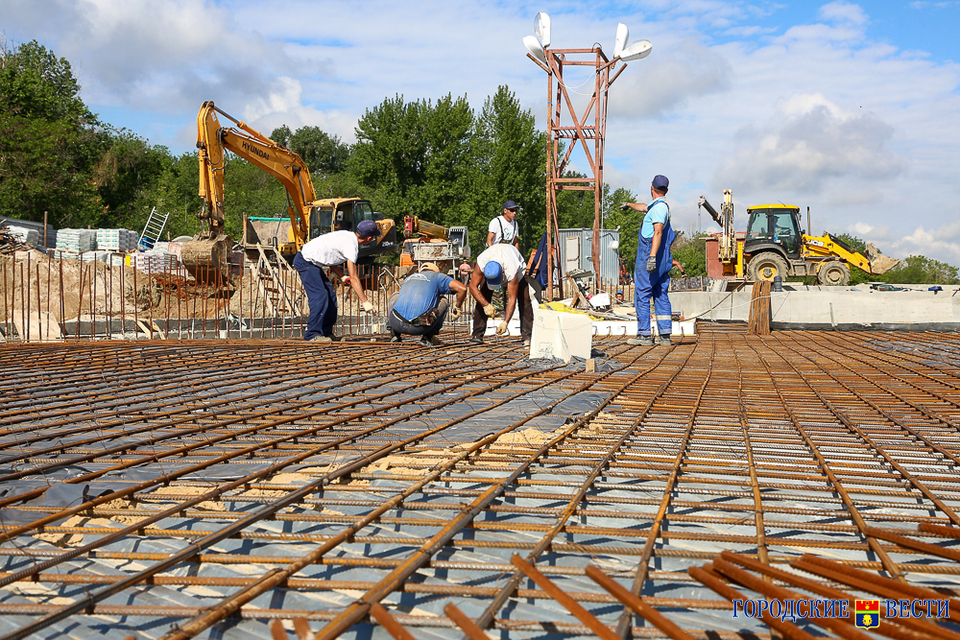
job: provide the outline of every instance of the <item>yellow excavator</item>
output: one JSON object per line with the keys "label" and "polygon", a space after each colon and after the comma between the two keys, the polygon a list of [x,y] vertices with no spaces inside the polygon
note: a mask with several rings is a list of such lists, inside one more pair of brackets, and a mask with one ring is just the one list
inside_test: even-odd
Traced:
{"label": "yellow excavator", "polygon": [[[283,147],[215,106],[213,101],[203,102],[197,117],[199,161],[199,194],[204,203],[198,215],[202,231],[183,245],[181,258],[188,270],[196,277],[200,274],[209,276],[225,270],[234,241],[225,233],[224,190],[224,173],[227,152],[233,153],[280,180],[290,198],[286,213],[289,220],[288,236],[277,241],[275,247],[284,259],[291,260],[305,243],[323,233],[342,229],[353,230],[360,221],[366,219],[375,221],[382,233],[377,242],[361,248],[360,259],[397,250],[397,239],[394,221],[375,211],[368,201],[357,198],[339,198],[317,199],[308,168],[299,155]],[[237,125],[228,127],[221,126],[217,113]]]}
{"label": "yellow excavator", "polygon": [[783,281],[790,277],[815,277],[819,285],[847,285],[850,281],[850,266],[855,266],[870,274],[882,274],[896,266],[900,261],[880,254],[873,244],[868,244],[863,254],[836,237],[824,232],[824,236],[812,236],[802,232],[800,225],[800,210],[797,206],[778,204],[753,206],[746,209],[749,216],[745,237],[740,237],[734,232],[732,191],[725,189],[720,213],[701,195],[699,203],[724,230],[719,236],[717,248],[707,247],[708,275],[714,279],[727,278],[754,281],[763,280],[772,281],[779,275]]}

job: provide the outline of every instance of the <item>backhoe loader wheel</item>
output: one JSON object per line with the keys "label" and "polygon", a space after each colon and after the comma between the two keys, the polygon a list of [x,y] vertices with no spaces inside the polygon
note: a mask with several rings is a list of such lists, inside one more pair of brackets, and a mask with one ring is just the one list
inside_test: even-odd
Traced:
{"label": "backhoe loader wheel", "polygon": [[776,276],[781,276],[782,280],[786,280],[787,276],[788,267],[785,259],[776,253],[770,252],[765,252],[755,256],[749,261],[747,269],[747,275],[750,280],[755,281],[773,281]]}
{"label": "backhoe loader wheel", "polygon": [[821,265],[817,278],[818,284],[829,286],[844,286],[849,284],[850,280],[850,272],[849,268],[845,263],[838,261],[830,261]]}

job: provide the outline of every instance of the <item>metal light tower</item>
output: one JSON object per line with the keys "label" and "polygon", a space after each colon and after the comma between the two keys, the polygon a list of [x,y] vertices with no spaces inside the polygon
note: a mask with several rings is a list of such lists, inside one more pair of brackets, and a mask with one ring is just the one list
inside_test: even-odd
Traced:
{"label": "metal light tower", "polygon": [[[648,40],[641,40],[627,47],[628,29],[622,22],[618,24],[612,60],[607,58],[599,44],[590,49],[554,49],[550,47],[550,18],[541,11],[535,18],[535,36],[524,36],[523,42],[529,52],[528,57],[548,74],[548,104],[546,202],[547,255],[548,262],[547,289],[548,300],[553,300],[553,278],[554,236],[557,225],[557,196],[560,191],[594,191],[594,216],[592,250],[596,287],[600,279],[599,259],[601,203],[603,183],[603,159],[609,87],[626,67],[626,62],[643,58],[650,54],[653,46]],[[593,92],[583,113],[578,115],[564,80],[564,70],[567,65],[594,67]],[[585,178],[563,177],[566,166],[576,148],[580,148],[586,157],[591,175]],[[561,140],[570,140],[561,158]]]}

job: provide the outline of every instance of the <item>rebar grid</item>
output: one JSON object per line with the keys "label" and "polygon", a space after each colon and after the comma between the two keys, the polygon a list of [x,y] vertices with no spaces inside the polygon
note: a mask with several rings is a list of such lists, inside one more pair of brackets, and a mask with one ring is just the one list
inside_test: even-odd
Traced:
{"label": "rebar grid", "polygon": [[[208,341],[18,345],[0,349],[0,632],[3,638],[41,637],[172,638],[269,637],[268,621],[305,618],[319,638],[377,636],[406,632],[416,637],[457,638],[486,631],[506,637],[550,636],[767,638],[769,620],[736,616],[724,590],[733,587],[748,598],[778,597],[764,585],[873,599],[856,570],[893,579],[894,589],[935,589],[943,598],[956,598],[960,575],[960,339],[946,334],[780,332],[762,338],[727,329],[706,332],[675,347],[631,348],[616,338],[595,340],[611,366],[588,374],[581,365],[526,360],[517,339],[429,348],[357,341],[318,346],[298,341]],[[956,622],[904,629],[890,622],[898,637],[953,637]],[[823,633],[801,620],[798,632]]]}

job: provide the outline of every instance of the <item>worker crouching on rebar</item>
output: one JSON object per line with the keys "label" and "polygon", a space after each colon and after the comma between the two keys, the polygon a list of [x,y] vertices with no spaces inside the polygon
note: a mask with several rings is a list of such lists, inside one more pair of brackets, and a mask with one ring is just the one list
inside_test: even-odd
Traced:
{"label": "worker crouching on rebar", "polygon": [[359,246],[368,244],[381,235],[375,221],[365,220],[358,223],[355,231],[343,230],[323,234],[305,244],[294,258],[293,265],[298,272],[309,302],[310,312],[304,337],[308,341],[331,342],[334,338],[333,330],[337,316],[337,302],[335,289],[322,269],[326,266],[339,276],[343,277],[343,265],[346,264],[350,284],[360,300],[365,312],[372,313],[375,307],[367,299],[357,273],[356,263],[358,258]]}
{"label": "worker crouching on rebar", "polygon": [[665,176],[658,175],[652,180],[651,191],[652,200],[649,204],[639,203],[622,203],[621,210],[631,209],[645,213],[641,226],[634,274],[635,292],[635,305],[638,323],[637,336],[626,341],[630,345],[653,346],[649,301],[653,298],[659,336],[656,344],[671,345],[672,310],[669,298],[670,272],[673,266],[671,246],[676,236],[671,228],[669,207],[664,198],[667,194],[669,182]]}
{"label": "worker crouching on rebar", "polygon": [[400,291],[393,294],[389,299],[387,312],[392,342],[400,342],[402,335],[421,336],[420,344],[424,346],[438,346],[442,344],[437,335],[441,329],[450,308],[446,295],[456,293],[456,302],[451,312],[453,318],[459,317],[461,308],[467,294],[467,287],[459,281],[439,272],[439,267],[433,263],[423,263],[419,272],[408,276],[401,285]]}
{"label": "worker crouching on rebar", "polygon": [[512,244],[493,244],[479,255],[470,280],[469,289],[477,304],[474,309],[471,342],[482,343],[488,320],[496,316],[496,312],[491,300],[493,290],[505,285],[506,292],[505,317],[496,330],[497,335],[505,335],[508,331],[508,323],[513,314],[519,299],[520,332],[525,345],[529,345],[533,324],[533,312],[528,285],[525,279],[525,265],[521,254]]}

